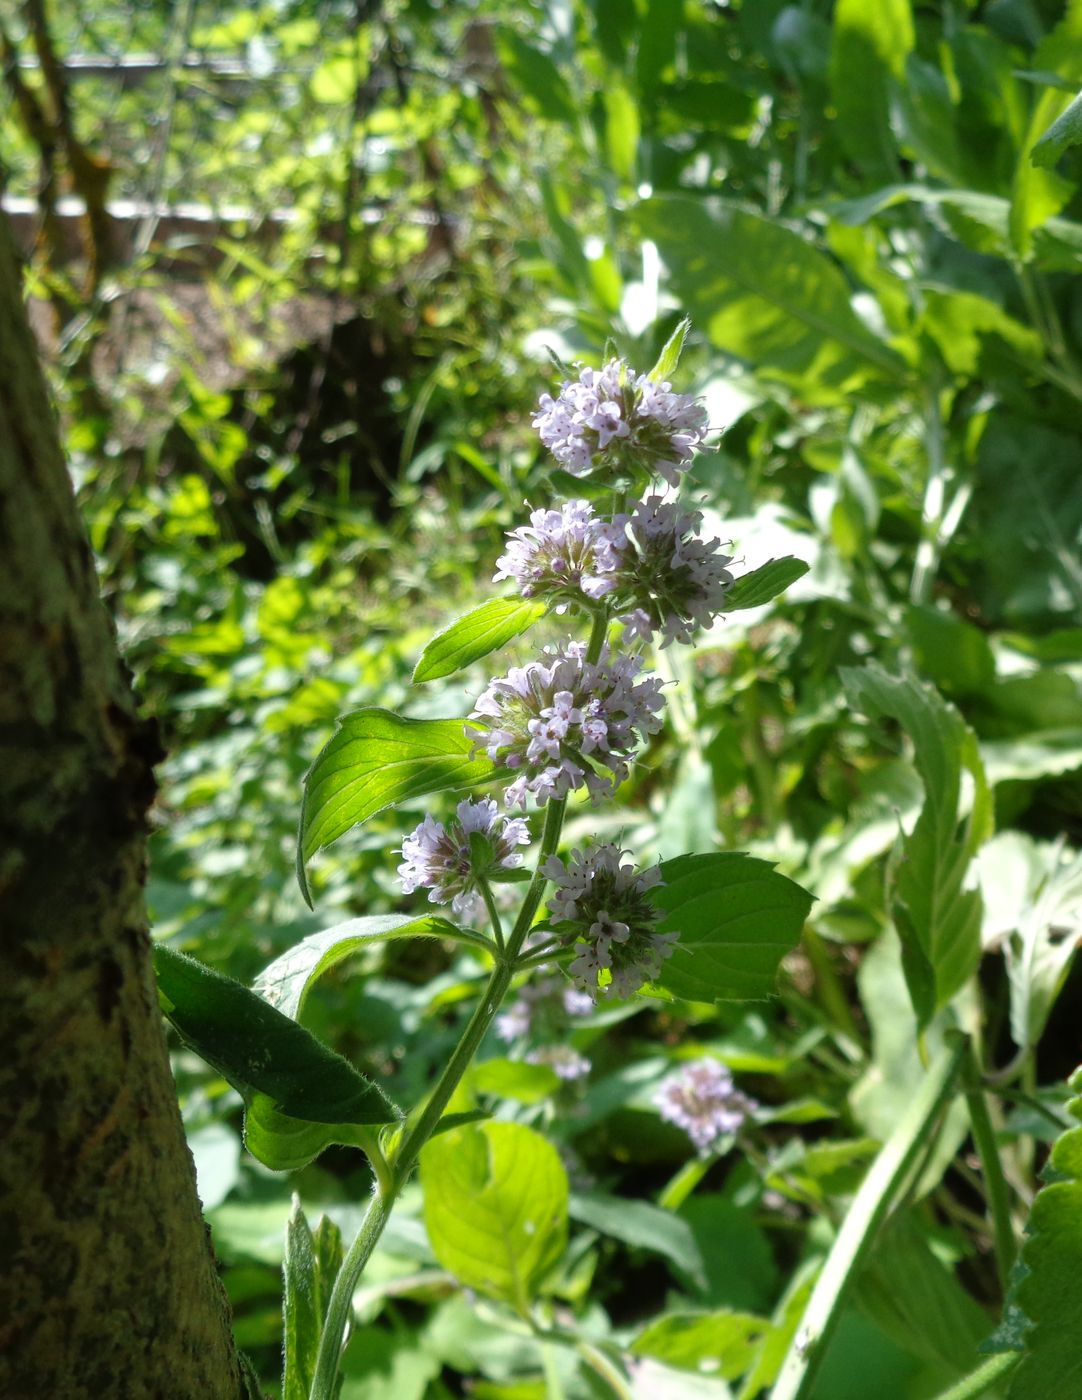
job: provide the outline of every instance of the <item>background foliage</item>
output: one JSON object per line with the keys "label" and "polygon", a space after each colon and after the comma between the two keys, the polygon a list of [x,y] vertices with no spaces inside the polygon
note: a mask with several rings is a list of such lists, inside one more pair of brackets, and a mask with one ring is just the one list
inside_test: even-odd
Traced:
{"label": "background foliage", "polygon": [[[702,395],[723,438],[695,467],[689,489],[747,568],[793,553],[812,566],[777,603],[733,614],[696,647],[667,651],[668,724],[635,772],[624,807],[574,815],[569,836],[604,830],[645,858],[741,849],[778,863],[818,901],[772,1001],[747,1008],[644,1000],[567,1019],[554,996],[514,1041],[488,1043],[460,1106],[496,1109],[486,1134],[564,1224],[527,1250],[509,1294],[472,1279],[413,1186],[364,1280],[342,1397],[575,1397],[605,1394],[604,1358],[613,1341],[637,1357],[642,1395],[755,1397],[773,1382],[832,1231],[923,1068],[954,1025],[977,1033],[985,1068],[1004,1070],[993,1123],[1020,1223],[1048,1142],[1068,1125],[1063,1080],[1076,1063],[1080,987],[1070,965],[1082,917],[1082,477],[1079,473],[1081,168],[1069,104],[1082,79],[1082,6],[1051,0],[674,3],[670,0],[283,1],[261,6],[159,1],[138,8],[53,6],[46,18],[66,79],[51,87],[38,5],[4,19],[10,105],[0,130],[6,201],[28,250],[28,286],[54,378],[66,445],[125,653],[167,742],[149,888],[156,937],[246,981],[305,935],[355,915],[428,912],[398,894],[389,852],[426,809],[409,799],[314,861],[312,915],[292,875],[301,776],[343,710],[380,705],[426,720],[460,713],[485,671],[411,686],[412,666],[430,634],[485,593],[503,532],[549,496],[553,474],[529,430],[530,408],[552,377],[543,349],[596,361],[607,338],[645,369],[684,312],[694,320],[679,386]],[[859,1278],[814,1395],[930,1397],[973,1368],[1002,1311],[1003,1286],[960,1101]],[[197,1058],[175,1058],[189,1137],[242,1343],[277,1394],[282,1249],[292,1193],[351,1235],[370,1181],[346,1147],[284,1177],[240,1154],[241,1099]],[[483,969],[469,948],[386,939],[331,968],[306,1000],[302,1020],[400,1101],[415,1102],[450,1048]],[[762,1108],[740,1148],[699,1167],[683,1134],[660,1120],[651,1095],[670,1066],[708,1053],[728,1064]],[[540,1346],[497,1299],[525,1289],[578,1343]],[[589,1077],[569,1084],[526,1053],[566,1042],[591,1060]],[[289,1247],[334,1257],[328,1230],[313,1244],[294,1219]],[[64,114],[44,143],[34,113]]]}

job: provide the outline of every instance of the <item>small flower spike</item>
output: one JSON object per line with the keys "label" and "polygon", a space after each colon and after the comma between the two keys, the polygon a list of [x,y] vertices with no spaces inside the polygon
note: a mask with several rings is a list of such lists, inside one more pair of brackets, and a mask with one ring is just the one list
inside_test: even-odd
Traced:
{"label": "small flower spike", "polygon": [[[514,869],[522,864],[523,856],[515,847],[530,844],[529,823],[523,818],[501,817],[495,800],[485,798],[476,802],[464,801],[458,805],[456,816],[446,827],[429,815],[403,842],[402,854],[405,858],[397,870],[406,894],[420,888],[428,888],[430,902],[442,904],[451,902],[455,913],[472,916],[479,907],[478,880],[499,869]],[[476,869],[470,841],[472,831],[487,838],[492,853],[491,860],[484,869]]]}
{"label": "small flower spike", "polygon": [[549,908],[556,933],[578,954],[567,968],[576,986],[597,1000],[604,990],[613,997],[625,999],[660,974],[661,963],[671,955],[678,933],[655,933],[657,911],[647,893],[662,882],[658,866],[638,873],[633,865],[622,863],[623,852],[612,843],[574,851],[567,862],[551,856],[542,871],[556,886]]}
{"label": "small flower spike", "polygon": [[707,1156],[721,1139],[738,1131],[758,1105],[736,1088],[729,1068],[715,1059],[703,1059],[683,1067],[664,1081],[653,1099],[663,1118],[686,1131],[701,1155]]}
{"label": "small flower spike", "polygon": [[584,1077],[589,1074],[592,1062],[569,1046],[545,1046],[529,1052],[526,1057],[527,1063],[546,1066],[552,1069],[559,1079],[570,1082]]}
{"label": "small flower spike", "polygon": [[681,472],[687,470],[694,453],[706,437],[707,411],[691,396],[674,393],[670,383],[652,381],[648,375],[636,375],[624,360],[612,359],[599,371],[584,367],[576,380],[564,381],[556,398],[543,393],[533,423],[542,441],[562,467],[575,477],[584,477],[607,466],[617,474],[626,474],[627,467],[638,467],[675,485]]}
{"label": "small flower spike", "polygon": [[506,552],[498,560],[494,580],[513,579],[524,598],[549,597],[566,600],[587,599],[595,602],[614,589],[613,571],[618,567],[625,542],[617,526],[596,515],[588,501],[577,500],[563,505],[559,510],[534,510],[530,517],[531,524],[509,532]]}
{"label": "small flower spike", "polygon": [[628,760],[638,742],[661,729],[660,711],[664,703],[659,678],[639,679],[642,659],[629,655],[610,658],[606,647],[596,664],[586,662],[586,645],[571,640],[558,650],[545,648],[544,657],[491,682],[476,702],[465,731],[493,762],[519,774],[504,792],[506,805],[523,804],[531,792],[539,805],[585,787],[596,801],[609,794],[629,775]]}

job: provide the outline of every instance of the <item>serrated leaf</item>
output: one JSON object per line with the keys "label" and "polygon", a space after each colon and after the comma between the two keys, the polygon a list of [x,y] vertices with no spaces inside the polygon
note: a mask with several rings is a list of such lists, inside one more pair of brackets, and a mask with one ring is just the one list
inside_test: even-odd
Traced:
{"label": "serrated leaf", "polygon": [[319,1341],[332,1287],[343,1257],[341,1234],[337,1226],[324,1215],[314,1235],[310,1229],[298,1197],[294,1195],[291,1213],[287,1223],[283,1269],[283,1383],[282,1400],[308,1400],[314,1373]]}
{"label": "serrated leaf", "polygon": [[568,1177],[554,1147],[536,1132],[520,1124],[490,1121],[443,1134],[427,1143],[420,1156],[425,1222],[433,1250],[440,1264],[466,1286],[510,1304],[524,1314],[543,1276],[557,1263],[566,1247],[568,1204]]}
{"label": "serrated leaf", "polygon": [[[895,676],[872,664],[862,670],[842,669],[842,680],[854,706],[871,716],[896,719],[913,743],[915,765],[924,787],[926,799],[912,831],[902,838],[891,909],[902,943],[904,972],[913,1005],[922,1026],[962,988],[976,970],[980,957],[981,897],[978,889],[965,889],[971,857],[993,828],[991,803],[975,736],[952,706],[931,687],[910,676]],[[974,789],[970,814],[963,822],[961,808],[963,770],[971,775]]]}
{"label": "serrated leaf", "polygon": [[451,675],[503,646],[526,630],[545,615],[546,603],[520,599],[493,598],[457,619],[428,642],[411,677],[414,683],[422,683]]}
{"label": "serrated leaf", "polygon": [[309,935],[266,967],[253,983],[253,990],[283,1014],[295,1020],[299,1018],[306,996],[316,980],[332,967],[375,942],[408,937],[428,937],[461,939],[487,947],[487,941],[481,935],[462,930],[445,919],[434,915],[417,916],[375,916],[353,919]]}
{"label": "serrated leaf", "polygon": [[678,366],[687,334],[691,326],[690,317],[685,317],[679,323],[666,342],[655,364],[649,372],[649,379],[656,382],[669,379]]}
{"label": "serrated leaf", "polygon": [[725,1309],[711,1313],[670,1313],[645,1327],[632,1342],[630,1348],[632,1354],[650,1356],[678,1368],[731,1380],[741,1376],[751,1364],[764,1338],[774,1328],[770,1321],[752,1314]]}
{"label": "serrated leaf", "polygon": [[365,708],[342,717],[338,729],[306,774],[298,841],[297,876],[302,893],[311,907],[305,867],[313,854],[383,810],[407,798],[468,787],[487,781],[495,767],[484,755],[473,756],[474,744],[461,720],[411,720],[379,708]]}
{"label": "serrated leaf", "polygon": [[777,559],[772,559],[758,568],[736,579],[726,598],[723,611],[728,612],[761,606],[786,590],[789,586],[808,572],[810,565],[792,555]]}
{"label": "serrated leaf", "polygon": [[769,863],[737,852],[681,856],[661,863],[662,884],[651,893],[661,912],[658,930],[679,932],[672,954],[663,964],[657,986],[672,996],[695,1001],[764,999],[773,994],[779,961],[797,944],[813,898],[797,884],[776,872]]}
{"label": "serrated leaf", "polygon": [[158,944],[153,954],[163,1011],[183,1040],[237,1089],[246,1103],[246,1143],[253,1154],[277,1171],[308,1161],[332,1141],[363,1146],[364,1125],[393,1122],[401,1115],[379,1088],[313,1035],[239,983],[171,949]]}
{"label": "serrated leaf", "polygon": [[[1006,1306],[1007,1316],[1022,1314],[1028,1323],[1023,1337],[1023,1357],[1012,1377],[1008,1393],[1009,1400],[1077,1400],[1082,1374],[1082,1360],[1078,1344],[1078,1320],[1082,1313],[1082,1126],[1067,1130],[1054,1144],[1045,1174],[1055,1177],[1037,1193],[1031,1209],[1026,1238]],[[1067,1108],[1075,1118],[1082,1117],[1082,1098],[1072,1098]],[[1082,1087],[1078,1070],[1070,1081],[1073,1091]]]}

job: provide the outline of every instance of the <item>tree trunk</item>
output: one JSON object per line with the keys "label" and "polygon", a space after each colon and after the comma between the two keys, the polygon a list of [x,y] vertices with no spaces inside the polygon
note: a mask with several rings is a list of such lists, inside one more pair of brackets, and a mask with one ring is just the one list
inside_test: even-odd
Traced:
{"label": "tree trunk", "polygon": [[64,465],[50,404],[21,302],[20,281],[6,219],[0,217],[0,1036],[0,1394],[13,1400],[144,1397],[238,1400],[245,1388],[179,1117],[151,969],[143,892],[147,810],[155,790],[152,766],[160,755],[154,725],[140,720],[108,619],[98,597],[94,567]]}

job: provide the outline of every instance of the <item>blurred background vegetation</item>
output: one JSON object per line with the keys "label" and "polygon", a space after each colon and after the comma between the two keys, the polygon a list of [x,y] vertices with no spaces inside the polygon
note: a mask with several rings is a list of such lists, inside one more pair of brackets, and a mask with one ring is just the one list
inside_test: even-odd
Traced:
{"label": "blurred background vegetation", "polygon": [[[536,1025],[516,1044],[491,1044],[473,1090],[553,1134],[587,1203],[552,1298],[596,1334],[629,1336],[672,1298],[786,1318],[823,1243],[815,1218],[835,1215],[920,1074],[883,877],[896,836],[922,798],[901,734],[866,724],[847,701],[839,667],[909,664],[957,706],[976,734],[995,798],[997,833],[978,856],[989,955],[981,972],[987,1060],[1010,1061],[1025,979],[999,949],[1052,888],[1042,927],[1077,930],[1082,899],[1081,355],[1082,155],[1069,145],[1041,169],[1029,153],[1082,83],[1082,5],[1051,0],[742,0],[287,0],[61,4],[1,5],[3,204],[22,243],[35,328],[52,375],[67,452],[124,652],[166,742],[148,888],[155,934],[246,980],[303,934],[354,914],[402,908],[391,852],[424,808],[377,819],[318,866],[316,915],[303,905],[291,872],[301,776],[343,710],[376,703],[416,715],[464,713],[483,675],[415,690],[408,675],[430,632],[485,593],[504,530],[566,488],[533,439],[530,410],[553,379],[546,351],[597,362],[607,339],[643,370],[685,312],[694,326],[677,387],[703,396],[719,436],[687,488],[746,567],[792,552],[813,566],[786,597],[659,658],[672,680],[668,720],[615,809],[574,814],[568,835],[610,830],[644,857],[724,847],[767,855],[817,896],[806,942],[787,966],[778,1002],[753,1011],[644,1003]],[[997,1288],[958,1120],[918,1198],[859,1293],[817,1392],[824,1399],[929,1395],[963,1370],[957,1346],[990,1329]],[[554,1394],[533,1342],[502,1330],[439,1273],[408,1199],[366,1281],[343,1397],[436,1400],[459,1393],[523,1399]],[[192,1057],[175,1062],[201,1187],[245,1345],[274,1389],[280,1331],[277,1266],[290,1190],[349,1225],[368,1179],[344,1148],[287,1181],[241,1158],[238,1097]],[[314,1028],[410,1104],[448,1051],[483,970],[471,955],[393,942],[325,983],[306,1015]],[[717,1162],[679,1216],[719,1263],[705,1278],[687,1274],[677,1248],[637,1247],[596,1204],[604,1195],[656,1200],[690,1150],[650,1103],[667,1063],[709,1050],[766,1106],[754,1151]],[[1061,1079],[1078,1061],[1079,984],[1070,978],[1001,1136],[1007,1146],[1055,1134]],[[590,1057],[590,1077],[570,1086],[522,1058],[548,1036]],[[552,1362],[568,1398],[596,1393],[573,1355]],[[769,1357],[726,1378],[749,1400],[770,1380]],[[674,1396],[730,1393],[692,1365]]]}

